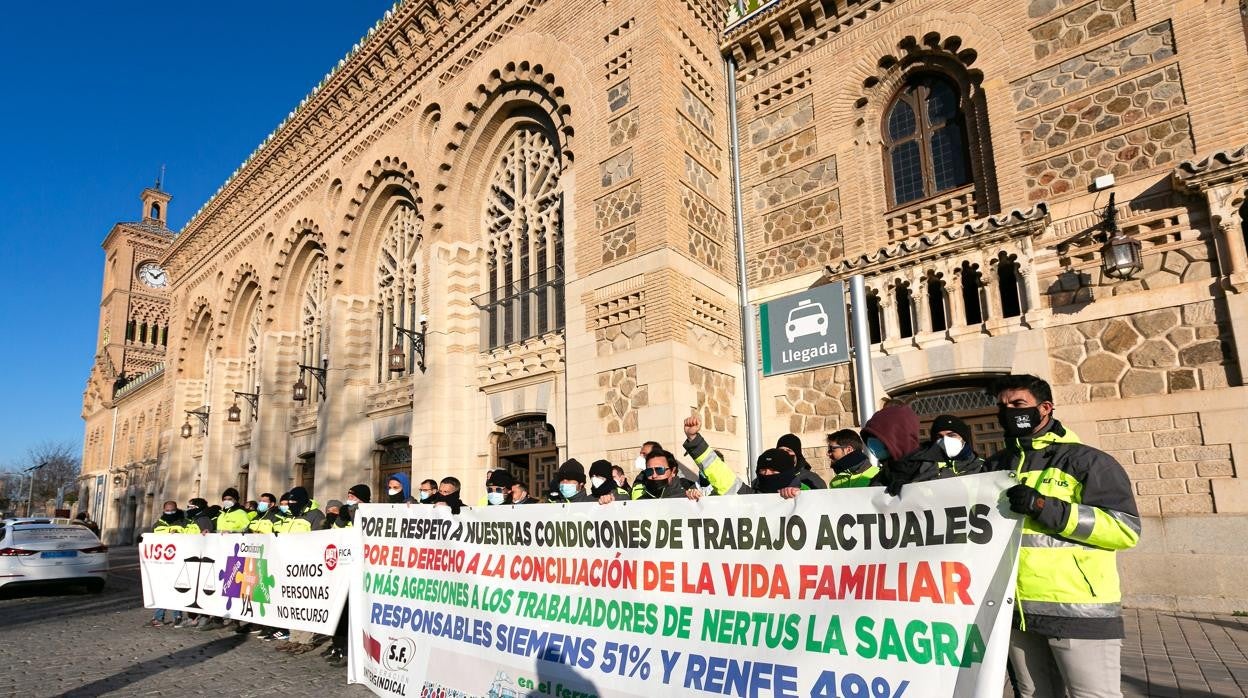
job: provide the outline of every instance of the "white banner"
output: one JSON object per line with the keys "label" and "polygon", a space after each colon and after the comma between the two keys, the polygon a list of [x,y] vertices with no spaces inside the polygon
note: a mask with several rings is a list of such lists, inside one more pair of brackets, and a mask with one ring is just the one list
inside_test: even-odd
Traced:
{"label": "white banner", "polygon": [[246,621],[277,628],[333,634],[340,617],[355,565],[355,535],[349,528],[290,534],[145,534],[139,547],[145,607],[186,611]]}
{"label": "white banner", "polygon": [[444,508],[415,505],[364,505],[356,517],[360,560],[352,583],[349,682],[367,684],[377,695],[438,698],[519,696],[566,698],[716,695],[787,698],[1000,697],[1004,680],[1019,536],[1018,522],[1000,503],[1009,475],[995,473],[906,486],[898,499],[877,488],[804,492],[793,502],[769,495],[594,504],[467,508],[457,517]]}

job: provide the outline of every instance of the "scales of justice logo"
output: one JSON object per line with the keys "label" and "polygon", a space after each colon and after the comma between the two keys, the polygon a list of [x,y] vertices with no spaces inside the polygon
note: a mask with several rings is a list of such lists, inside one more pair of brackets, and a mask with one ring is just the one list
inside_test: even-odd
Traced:
{"label": "scales of justice logo", "polygon": [[[226,611],[232,610],[235,600],[239,600],[239,616],[265,616],[265,605],[270,603],[272,588],[276,580],[268,571],[268,562],[263,556],[263,546],[235,544],[232,555],[227,556],[223,568],[218,571],[216,559],[206,556],[192,556],[186,558],[174,584],[174,590],[184,594],[194,592],[193,600],[186,608],[200,609],[199,600],[201,592],[205,597],[211,597],[219,591],[226,600]],[[247,557],[245,553],[256,553]]]}

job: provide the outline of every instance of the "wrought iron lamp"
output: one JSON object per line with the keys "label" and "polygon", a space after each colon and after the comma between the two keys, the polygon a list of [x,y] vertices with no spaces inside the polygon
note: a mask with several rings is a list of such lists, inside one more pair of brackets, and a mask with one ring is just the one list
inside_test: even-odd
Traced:
{"label": "wrought iron lamp", "polygon": [[240,397],[247,401],[251,408],[251,418],[253,422],[257,417],[259,393],[259,388],[257,385],[256,392],[252,393],[246,392],[234,391],[235,400],[231,407],[227,410],[227,421],[233,423],[237,423],[241,421],[241,409],[236,401]]}
{"label": "wrought iron lamp", "polygon": [[185,411],[187,416],[185,421],[180,430],[181,437],[185,439],[191,437],[194,431],[189,419],[192,415],[199,420],[201,427],[201,435],[207,435],[209,412],[209,407],[205,406],[197,410],[191,410]]}
{"label": "wrought iron lamp", "polygon": [[[417,365],[423,374],[426,370],[425,358],[426,342],[427,316],[421,315],[419,319],[420,328],[417,332],[394,324],[393,327],[397,332],[411,340],[413,351],[418,358]],[[396,343],[388,355],[388,362],[389,370],[393,373],[401,372],[406,370],[406,356],[400,344]]]}
{"label": "wrought iron lamp", "polygon": [[325,381],[328,367],[328,357],[322,357],[322,367],[299,364],[300,373],[297,381],[293,387],[293,399],[298,402],[302,402],[308,399],[308,386],[304,380],[304,375],[305,371],[311,373],[318,383],[318,395],[323,400],[326,395],[326,385]]}
{"label": "wrought iron lamp", "polygon": [[1105,275],[1116,279],[1127,280],[1143,269],[1142,252],[1142,245],[1139,241],[1124,234],[1117,225],[1117,215],[1115,205],[1115,194],[1111,192],[1108,206],[1103,215],[1102,228],[1107,238],[1101,250],[1102,256],[1102,268]]}

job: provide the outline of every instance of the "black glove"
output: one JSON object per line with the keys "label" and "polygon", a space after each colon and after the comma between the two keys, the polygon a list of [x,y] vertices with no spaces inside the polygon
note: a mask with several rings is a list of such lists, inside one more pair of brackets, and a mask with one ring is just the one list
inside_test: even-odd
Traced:
{"label": "black glove", "polygon": [[1055,530],[1064,527],[1069,513],[1069,503],[1056,498],[1043,496],[1039,491],[1025,484],[1019,484],[1007,489],[1006,495],[1010,503],[1010,508],[1013,512],[1031,517],[1038,523],[1047,528]]}

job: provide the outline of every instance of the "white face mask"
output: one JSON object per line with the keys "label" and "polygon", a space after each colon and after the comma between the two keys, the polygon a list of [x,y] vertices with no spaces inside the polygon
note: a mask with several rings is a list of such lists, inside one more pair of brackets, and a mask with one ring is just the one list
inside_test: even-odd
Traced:
{"label": "white face mask", "polygon": [[591,488],[596,489],[602,486],[606,482],[605,478],[595,476],[590,478]]}
{"label": "white face mask", "polygon": [[955,436],[943,436],[941,439],[941,447],[947,457],[952,459],[961,453],[964,447],[964,442],[959,438]]}
{"label": "white face mask", "polygon": [[233,500],[227,500],[223,500],[222,505],[223,509],[227,510],[233,507],[235,503]]}
{"label": "white face mask", "polygon": [[645,456],[639,455],[634,460],[635,467],[638,471],[646,469],[646,460]]}
{"label": "white face mask", "polygon": [[348,498],[346,501],[346,506],[350,507],[358,505],[359,500],[352,498]]}
{"label": "white face mask", "polygon": [[397,495],[401,493],[401,488],[391,488],[387,490],[390,495]]}
{"label": "white face mask", "polygon": [[497,492],[487,493],[487,500],[490,505],[502,505],[505,500],[505,493]]}

